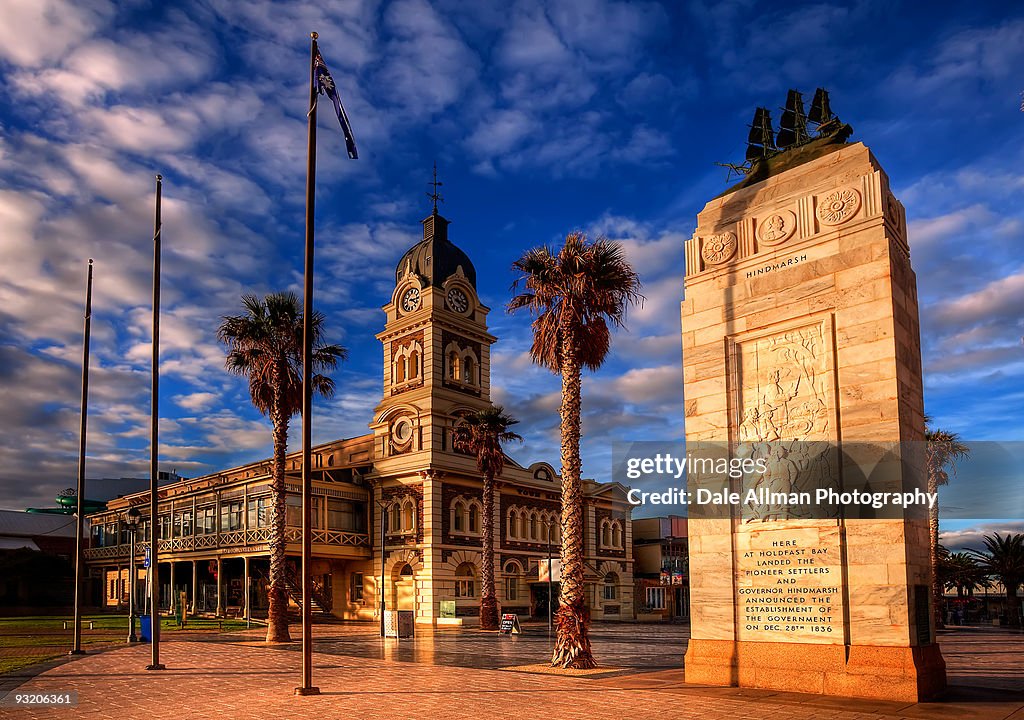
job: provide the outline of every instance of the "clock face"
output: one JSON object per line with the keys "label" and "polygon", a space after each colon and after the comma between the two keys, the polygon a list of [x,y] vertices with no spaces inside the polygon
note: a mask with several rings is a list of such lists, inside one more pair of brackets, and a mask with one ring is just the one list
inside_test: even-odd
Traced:
{"label": "clock face", "polygon": [[457,288],[452,288],[447,295],[447,304],[449,308],[458,313],[464,313],[468,308],[469,303],[467,297],[463,291]]}
{"label": "clock face", "polygon": [[402,307],[404,311],[411,312],[417,309],[420,303],[420,291],[416,288],[409,288],[404,294],[402,300]]}

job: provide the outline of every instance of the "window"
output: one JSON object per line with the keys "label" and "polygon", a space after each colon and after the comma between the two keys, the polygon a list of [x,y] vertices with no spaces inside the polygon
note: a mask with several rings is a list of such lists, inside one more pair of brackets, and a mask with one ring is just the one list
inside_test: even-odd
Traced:
{"label": "window", "polygon": [[448,354],[448,372],[447,374],[449,378],[454,380],[460,377],[459,367],[460,363],[459,356],[456,350],[451,350]]}
{"label": "window", "polygon": [[469,508],[468,521],[468,531],[471,533],[479,533],[479,509],[475,504],[471,504]]}
{"label": "window", "polygon": [[171,526],[171,518],[169,514],[165,514],[158,517],[158,539],[168,539],[172,536],[170,532]]}
{"label": "window", "polygon": [[661,610],[665,609],[665,587],[648,587],[646,590],[647,605],[654,610]]}
{"label": "window", "polygon": [[216,534],[216,523],[215,508],[213,505],[197,508],[196,527],[196,534]]}
{"label": "window", "polygon": [[465,532],[465,519],[466,509],[465,504],[461,501],[457,501],[454,506],[453,529],[457,532]]}
{"label": "window", "polygon": [[265,527],[269,527],[271,523],[271,505],[269,497],[259,497],[257,498],[249,498],[247,510],[248,520],[248,528],[253,529]]}
{"label": "window", "polygon": [[391,531],[395,533],[401,532],[401,517],[400,508],[393,504],[390,509],[390,521]]}
{"label": "window", "polygon": [[327,510],[328,515],[327,520],[328,529],[351,532],[355,531],[356,527],[355,504],[351,502],[342,500],[328,499]]}
{"label": "window", "polygon": [[470,563],[463,563],[458,566],[455,575],[455,594],[456,598],[474,598],[476,595],[476,585],[475,581],[476,573],[474,566]]}
{"label": "window", "polygon": [[227,532],[236,531],[242,529],[242,500],[224,501],[220,507],[220,522],[221,532]]}
{"label": "window", "polygon": [[310,497],[311,503],[311,527],[314,529],[322,529],[322,522],[321,517],[323,510],[323,497]]}
{"label": "window", "polygon": [[292,527],[301,527],[302,523],[301,513],[302,511],[302,501],[300,496],[290,494],[286,496],[286,525]]}
{"label": "window", "polygon": [[537,540],[541,538],[540,531],[539,518],[536,513],[532,513],[530,517],[530,540]]}
{"label": "window", "polygon": [[188,510],[179,513],[176,519],[175,526],[175,531],[178,537],[190,537],[193,533],[193,524],[192,511]]}
{"label": "window", "polygon": [[465,356],[463,364],[463,370],[462,377],[463,381],[471,384],[475,384],[473,372],[474,368],[473,359],[469,356]]}
{"label": "window", "polygon": [[506,601],[514,601],[518,600],[518,577],[507,577],[505,580],[505,597]]}
{"label": "window", "polygon": [[604,583],[602,587],[602,600],[613,600],[617,599],[617,594],[618,576],[614,573],[608,573],[604,579]]}
{"label": "window", "polygon": [[622,548],[622,531],[618,521],[612,523],[611,529],[612,531],[612,547],[618,548]]}
{"label": "window", "polygon": [[409,356],[409,380],[415,380],[419,375],[419,359],[420,355],[417,350],[413,350]]}
{"label": "window", "polygon": [[350,577],[350,602],[361,602],[363,599],[363,573],[352,573]]}
{"label": "window", "polygon": [[412,532],[411,531],[415,530],[415,508],[414,504],[411,500],[407,500],[403,505],[403,530]]}
{"label": "window", "polygon": [[402,383],[406,381],[406,357],[401,356],[396,359],[396,383]]}

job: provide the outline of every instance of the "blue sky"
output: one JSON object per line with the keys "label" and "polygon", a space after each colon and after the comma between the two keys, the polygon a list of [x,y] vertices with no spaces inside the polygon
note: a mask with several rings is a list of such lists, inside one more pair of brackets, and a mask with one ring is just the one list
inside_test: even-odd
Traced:
{"label": "blue sky", "polygon": [[528,319],[504,315],[512,260],[532,245],[556,241],[575,228],[621,240],[645,282],[646,305],[632,314],[605,368],[585,381],[584,473],[606,477],[612,439],[670,439],[682,435],[679,327],[683,251],[704,202],[727,186],[718,161],[739,161],[753,107],[782,105],[787,88],[830,88],[834,108],[880,159],[907,211],[922,308],[926,406],[936,423],[971,439],[1024,440],[1024,259],[1024,142],[1024,12],[1009,4],[915,3],[648,3],[601,0],[482,2],[358,2],[3,0],[0,49],[0,507],[38,506],[75,481],[82,301],[86,258],[97,260],[88,476],[147,475],[150,291],[153,174],[165,175],[161,466],[193,476],[270,454],[269,423],[251,408],[243,382],[226,374],[214,331],[222,315],[237,312],[241,293],[301,288],[308,32],[315,29],[352,121],[362,157],[350,162],[330,107],[321,112],[317,218],[317,303],[329,316],[329,335],[351,349],[334,399],[316,406],[314,441],[363,434],[381,389],[380,329],[394,265],[419,234],[431,164],[437,161],[454,241],[474,258],[497,343],[493,363],[494,398],[522,419],[526,445],[513,453],[522,460],[557,459],[557,380],[528,363]]}

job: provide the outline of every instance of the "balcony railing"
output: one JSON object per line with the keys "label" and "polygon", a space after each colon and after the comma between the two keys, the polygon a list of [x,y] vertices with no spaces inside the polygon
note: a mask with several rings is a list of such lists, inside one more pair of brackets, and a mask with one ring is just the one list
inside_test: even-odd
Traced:
{"label": "balcony railing", "polygon": [[[270,528],[259,528],[251,530],[244,530],[159,540],[158,547],[160,553],[194,552],[234,547],[249,548],[253,546],[266,546],[270,539]],[[333,530],[313,529],[312,534],[312,543],[316,544],[340,547],[370,547],[370,538],[368,534]],[[128,544],[89,548],[85,550],[85,557],[90,560],[126,558],[130,549]],[[301,543],[301,528],[288,527],[285,531],[286,543]],[[149,545],[149,542],[136,542],[137,556],[142,556]]]}

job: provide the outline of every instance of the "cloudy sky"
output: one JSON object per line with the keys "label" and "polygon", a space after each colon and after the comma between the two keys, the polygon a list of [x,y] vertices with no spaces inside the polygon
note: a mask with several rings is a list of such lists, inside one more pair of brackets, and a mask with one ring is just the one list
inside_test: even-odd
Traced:
{"label": "cloudy sky", "polygon": [[[250,407],[244,382],[225,373],[215,331],[221,316],[238,311],[240,294],[301,287],[308,35],[315,28],[354,127],[362,157],[350,162],[330,108],[321,113],[317,219],[317,303],[329,315],[329,336],[351,349],[334,398],[316,406],[314,442],[362,434],[381,390],[381,351],[376,339],[399,255],[418,238],[432,162],[439,167],[453,239],[473,257],[495,335],[494,396],[522,420],[527,443],[513,454],[523,461],[557,458],[557,381],[529,364],[527,318],[506,316],[511,261],[532,245],[554,242],[576,227],[623,241],[645,284],[646,305],[632,313],[605,368],[585,380],[585,473],[603,479],[609,471],[609,439],[674,439],[682,433],[678,303],[682,295],[683,245],[704,202],[727,186],[720,162],[742,160],[746,126],[755,105],[780,106],[788,89],[830,88],[834,109],[876,153],[906,207],[922,305],[927,409],[937,424],[973,439],[1024,440],[1024,261],[1024,142],[1024,11],[997,4],[872,2],[769,5],[741,0],[657,4],[608,0],[469,2],[438,0],[271,2],[264,0],[0,0],[0,507],[50,504],[56,492],[73,484],[76,471],[82,305],[87,257],[96,261],[88,475],[96,478],[147,475],[153,175],[164,175],[161,467],[193,476],[270,454],[269,423]],[[97,494],[135,490],[132,483],[107,483]]]}

